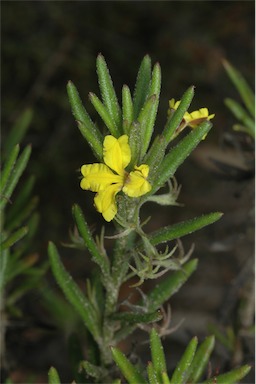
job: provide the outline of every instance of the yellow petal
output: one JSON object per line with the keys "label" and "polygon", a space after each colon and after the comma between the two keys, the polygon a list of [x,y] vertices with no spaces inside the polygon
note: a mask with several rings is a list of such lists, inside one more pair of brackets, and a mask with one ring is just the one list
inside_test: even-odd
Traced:
{"label": "yellow petal", "polygon": [[201,108],[200,107],[199,112],[202,117],[208,117],[209,116],[209,112],[207,108]]}
{"label": "yellow petal", "polygon": [[184,115],[184,118],[187,124],[189,122],[193,119],[192,118],[190,113],[186,111]]}
{"label": "yellow petal", "polygon": [[149,182],[145,179],[148,175],[149,171],[149,169],[148,165],[144,164],[140,165],[142,166],[136,167],[135,165],[135,171],[131,172],[130,173],[127,178],[125,182],[125,184],[122,190],[126,194],[130,197],[137,197],[141,196],[145,194],[151,190],[151,186]]}
{"label": "yellow petal", "polygon": [[105,164],[109,166],[109,167],[120,175],[124,175],[124,170],[126,166],[130,163],[131,157],[131,152],[130,147],[128,143],[128,135],[123,135],[117,139],[111,135],[107,135],[104,140],[103,147],[103,155]]}
{"label": "yellow petal", "polygon": [[83,178],[80,183],[81,188],[85,190],[90,190],[94,192],[98,192],[104,189],[110,185],[114,183],[123,183],[123,179],[121,176],[114,174],[105,164],[97,163],[92,164],[84,165],[81,168],[81,172],[84,177]]}
{"label": "yellow petal", "polygon": [[195,128],[204,121],[214,118],[215,114],[213,114],[209,115],[209,112],[207,108],[202,108],[189,114],[188,112],[185,116],[185,119],[187,123],[191,128]]}
{"label": "yellow petal", "polygon": [[97,209],[103,216],[105,220],[109,222],[109,221],[114,220],[113,219],[117,212],[117,207],[115,199],[116,194],[121,190],[122,186],[122,184],[114,184],[110,186],[109,186],[105,189],[97,193],[97,194],[94,199],[95,205]]}
{"label": "yellow petal", "polygon": [[178,107],[181,101],[179,100],[180,101],[175,101],[175,100],[173,97],[170,101],[169,99],[169,108],[176,110]]}
{"label": "yellow petal", "polygon": [[149,173],[149,166],[145,164],[143,164],[139,166],[135,166],[134,168],[136,172],[136,170],[139,171],[144,178],[147,178]]}

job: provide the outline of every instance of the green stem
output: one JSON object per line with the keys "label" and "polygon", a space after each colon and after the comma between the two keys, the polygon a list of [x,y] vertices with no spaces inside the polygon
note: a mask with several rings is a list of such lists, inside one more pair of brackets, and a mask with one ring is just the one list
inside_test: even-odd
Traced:
{"label": "green stem", "polygon": [[[115,345],[116,324],[110,318],[111,315],[116,312],[117,308],[119,294],[121,285],[125,281],[129,266],[130,257],[130,250],[134,241],[135,232],[133,231],[125,236],[121,237],[116,240],[113,254],[112,265],[109,278],[110,282],[109,286],[112,289],[107,289],[106,294],[104,319],[102,327],[102,334],[103,336],[102,345],[99,346],[101,351],[102,358],[105,364],[109,363],[111,359],[108,352],[109,345]],[[125,198],[119,203],[119,212],[126,212],[127,216],[122,216],[127,218],[128,223],[133,223],[137,214],[138,216],[137,206],[138,205]],[[123,227],[117,226],[120,233],[123,231]]]}

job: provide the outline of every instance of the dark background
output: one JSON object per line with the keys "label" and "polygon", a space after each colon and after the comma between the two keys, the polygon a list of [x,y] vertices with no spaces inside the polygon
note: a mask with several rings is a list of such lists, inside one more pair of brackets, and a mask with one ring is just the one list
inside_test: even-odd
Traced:
{"label": "dark background", "polygon": [[[93,194],[79,189],[79,169],[82,164],[94,161],[86,143],[80,134],[71,113],[66,93],[67,80],[72,80],[77,87],[91,117],[100,125],[100,121],[89,102],[88,93],[92,91],[99,95],[95,66],[96,55],[100,52],[105,56],[117,93],[120,98],[122,84],[126,83],[133,89],[139,64],[145,54],[149,54],[154,62],[159,61],[162,69],[162,89],[156,131],[161,132],[165,121],[169,98],[179,99],[185,90],[193,83],[196,87],[196,94],[191,108],[209,107],[210,113],[215,113],[214,127],[208,137],[178,171],[177,180],[183,186],[179,201],[184,203],[184,207],[159,208],[154,206],[146,206],[144,216],[154,215],[148,230],[212,211],[221,211],[225,213],[222,220],[197,234],[184,238],[184,245],[187,250],[192,242],[196,243],[195,256],[199,258],[198,270],[186,287],[172,300],[173,326],[182,318],[187,319],[176,333],[171,336],[167,341],[180,343],[182,350],[189,337],[195,334],[203,337],[207,332],[207,323],[216,321],[223,325],[231,324],[236,312],[237,303],[245,291],[244,284],[252,279],[254,240],[254,207],[254,183],[252,179],[233,178],[217,169],[208,158],[213,158],[238,167],[244,167],[244,156],[235,144],[227,149],[224,144],[227,133],[236,144],[237,136],[231,132],[235,120],[223,103],[224,97],[240,98],[223,69],[222,59],[226,58],[243,74],[253,88],[254,79],[254,1],[81,1],[2,1],[2,144],[13,123],[26,107],[32,107],[34,112],[32,124],[24,143],[32,143],[33,153],[28,172],[36,175],[35,193],[40,199],[39,211],[41,222],[35,244],[42,260],[47,258],[46,246],[49,239],[58,243],[67,242],[68,232],[73,225],[70,206],[77,201],[84,211],[89,223],[99,231],[104,222],[100,215],[92,208]],[[39,353],[37,339],[33,345],[38,355],[38,359],[20,354],[13,365],[29,372],[44,374],[60,357],[45,358],[50,346],[44,339]],[[87,273],[80,255],[71,258],[70,267],[74,276],[82,279]],[[248,341],[243,352],[243,363],[252,362],[252,351]],[[226,366],[232,365],[229,352],[224,351]],[[38,316],[36,309],[32,314]]]}

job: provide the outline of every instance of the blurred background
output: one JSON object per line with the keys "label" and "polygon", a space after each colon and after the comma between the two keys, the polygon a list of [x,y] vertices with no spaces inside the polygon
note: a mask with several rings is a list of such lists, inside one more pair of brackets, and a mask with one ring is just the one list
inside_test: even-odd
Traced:
{"label": "blurred background", "polygon": [[[75,202],[80,204],[89,222],[97,234],[104,223],[102,217],[92,208],[93,194],[81,190],[79,186],[79,169],[82,164],[94,161],[91,151],[82,137],[72,116],[66,92],[68,79],[74,82],[91,117],[100,125],[101,121],[89,102],[88,93],[92,91],[99,95],[95,65],[96,55],[101,52],[105,56],[118,96],[124,83],[133,89],[139,65],[144,55],[149,53],[153,63],[158,61],[162,69],[162,89],[156,129],[160,133],[166,120],[169,98],[179,99],[190,85],[196,85],[196,93],[190,111],[206,106],[215,115],[214,126],[207,139],[181,167],[176,176],[182,188],[179,200],[185,206],[160,209],[154,205],[145,207],[143,215],[155,217],[146,229],[151,230],[212,211],[222,211],[225,215],[219,222],[183,240],[186,251],[192,243],[196,244],[194,255],[200,259],[197,272],[171,302],[173,327],[185,318],[181,327],[166,340],[166,344],[176,342],[176,347],[183,349],[188,337],[196,334],[203,337],[208,331],[208,323],[218,323],[225,331],[225,326],[234,325],[240,301],[245,298],[251,300],[253,275],[254,229],[254,214],[253,145],[247,137],[232,132],[232,126],[236,121],[224,104],[224,97],[231,97],[240,102],[239,96],[223,68],[222,59],[226,59],[242,73],[250,85],[254,89],[254,1],[248,1],[19,1],[2,1],[2,146],[8,132],[15,121],[26,108],[31,107],[34,113],[31,127],[23,144],[32,143],[33,153],[27,172],[36,176],[35,194],[39,197],[40,228],[32,251],[38,252],[42,261],[47,259],[47,243],[50,238],[60,246],[68,241],[68,233],[74,227],[70,208]],[[60,366],[67,381],[71,378],[69,370],[65,366],[66,354],[62,335],[32,330],[31,327],[14,327],[7,335],[11,369],[15,382],[22,382],[24,372],[35,375],[37,382],[43,382],[50,365]],[[41,300],[31,295],[22,303],[29,323],[45,323],[47,315],[41,308]],[[61,251],[70,271],[77,280],[85,280],[88,273],[83,254],[70,258],[70,251],[64,248]],[[240,364],[254,361],[251,337],[246,335],[242,340]],[[232,367],[232,353],[219,345],[219,360],[222,366]],[[247,376],[244,382],[253,382]]]}

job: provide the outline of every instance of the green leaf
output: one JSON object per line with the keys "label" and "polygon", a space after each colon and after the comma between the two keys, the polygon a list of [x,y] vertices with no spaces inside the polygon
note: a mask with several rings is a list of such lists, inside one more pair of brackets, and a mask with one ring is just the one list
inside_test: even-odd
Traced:
{"label": "green leaf", "polygon": [[5,163],[2,172],[1,170],[0,187],[1,199],[5,198],[4,195],[4,190],[8,182],[12,171],[15,165],[19,152],[20,148],[19,144],[17,144],[10,152],[8,157]]}
{"label": "green leaf", "polygon": [[190,342],[187,347],[184,353],[176,367],[170,381],[171,383],[172,384],[184,384],[187,382],[188,372],[189,374],[189,369],[194,357],[198,342],[197,337],[194,337]]}
{"label": "green leaf", "polygon": [[83,239],[88,249],[92,256],[94,262],[98,264],[102,271],[105,276],[109,274],[109,263],[106,254],[102,252],[100,252],[93,238],[92,237],[91,232],[85,219],[81,209],[78,205],[75,204],[72,210],[79,232]]}
{"label": "green leaf", "polygon": [[105,292],[102,281],[103,280],[101,274],[100,275],[96,269],[93,272],[92,270],[91,277],[90,282],[91,282],[94,299],[95,306],[96,306],[99,312],[103,313],[105,308]]}
{"label": "green leaf", "polygon": [[245,109],[238,103],[236,101],[229,98],[226,98],[224,101],[226,106],[227,106],[237,119],[241,121],[245,126],[247,129],[247,133],[251,135],[254,139],[255,135],[255,124],[254,120],[250,117]]}
{"label": "green leaf", "polygon": [[59,375],[57,371],[54,367],[53,367],[52,366],[48,372],[48,383],[51,384],[61,384],[61,383]]}
{"label": "green leaf", "polygon": [[174,111],[173,115],[169,118],[166,126],[162,134],[162,135],[164,139],[163,141],[167,147],[168,143],[169,144],[172,139],[184,116],[189,107],[194,96],[194,86],[190,86],[184,94],[181,99],[181,101],[177,109],[177,110]]}
{"label": "green leaf", "polygon": [[159,384],[159,381],[158,381],[156,372],[153,366],[153,364],[150,360],[150,363],[149,361],[147,367],[147,371],[149,382],[149,384]]}
{"label": "green leaf", "polygon": [[151,60],[148,54],[143,59],[140,66],[137,77],[134,94],[133,98],[134,106],[134,119],[137,119],[141,109],[143,106],[148,95],[151,77]]}
{"label": "green leaf", "polygon": [[95,109],[98,113],[109,130],[112,136],[119,137],[119,131],[114,120],[113,120],[111,115],[110,114],[110,113],[106,107],[94,93],[90,92],[89,94],[89,98],[93,105]]}
{"label": "green leaf", "polygon": [[129,138],[129,143],[131,151],[131,160],[129,164],[129,169],[132,170],[134,169],[134,166],[138,164],[141,150],[142,137],[141,134],[141,127],[139,123],[134,121],[131,125],[130,129]]}
{"label": "green leaf", "polygon": [[192,384],[200,382],[200,380],[209,362],[210,356],[213,350],[215,344],[215,340],[214,336],[209,336],[204,340],[198,348],[196,352],[188,373],[188,383]]}
{"label": "green leaf", "polygon": [[99,332],[97,314],[96,316],[95,310],[91,303],[88,300],[74,281],[71,276],[66,270],[63,265],[60,259],[56,246],[50,241],[48,248],[48,250],[52,271],[57,282],[61,288],[66,297],[81,317],[88,330],[89,330],[96,340],[99,338]]}
{"label": "green leaf", "polygon": [[29,179],[24,182],[19,190],[19,193],[16,195],[15,200],[8,210],[8,211],[5,224],[5,228],[9,230],[13,229],[18,221],[20,224],[21,220],[18,216],[22,215],[22,217],[26,216],[24,211],[28,212],[28,210],[24,207],[27,206],[31,206],[29,207],[35,206],[38,200],[39,199],[33,199],[33,203],[31,205],[31,193],[35,183],[35,178],[33,174]]}
{"label": "green leaf", "polygon": [[152,245],[156,245],[179,238],[192,233],[208,225],[212,224],[218,220],[224,215],[220,212],[216,212],[207,214],[185,221],[169,226],[163,228],[147,235]]}
{"label": "green leaf", "polygon": [[159,310],[151,313],[140,313],[124,312],[116,313],[111,316],[111,319],[121,321],[122,323],[126,323],[130,325],[144,323],[149,323],[156,322],[162,319],[162,315],[160,311]]}
{"label": "green leaf", "polygon": [[95,154],[100,161],[102,158],[103,148],[102,144],[103,140],[102,136],[100,132],[93,122],[91,121],[90,117],[84,107],[81,100],[78,92],[74,84],[70,80],[67,85],[67,91],[69,99],[71,106],[72,112],[77,122],[79,130],[83,136],[91,147]]}
{"label": "green leaf", "polygon": [[166,372],[163,372],[162,375],[162,384],[171,384],[168,376]]}
{"label": "green leaf", "polygon": [[28,232],[22,243],[22,244],[19,245],[18,250],[15,250],[15,251],[20,253],[21,256],[23,252],[24,253],[30,253],[31,246],[31,242],[32,242],[36,232],[37,232],[38,227],[40,218],[39,214],[37,212],[33,212],[31,216],[29,218],[26,223],[26,225],[28,228]]}
{"label": "green leaf", "polygon": [[0,209],[3,209],[7,203],[11,196],[17,184],[27,165],[31,152],[31,146],[29,145],[24,149],[22,153],[17,160],[15,165],[8,179],[8,183],[7,184],[4,191],[4,197],[5,198],[0,201]]}
{"label": "green leaf", "polygon": [[73,310],[72,305],[69,301],[67,301],[65,297],[54,291],[45,284],[47,283],[42,283],[39,287],[40,294],[43,299],[44,306],[49,314],[55,325],[62,330],[65,335],[69,334],[77,328],[78,320],[79,315]]}
{"label": "green leaf", "polygon": [[181,270],[173,272],[165,278],[160,281],[147,295],[148,306],[148,310],[154,311],[161,307],[173,294],[177,292],[180,288],[187,280],[190,276],[196,269],[198,263],[197,259],[193,259],[183,265]]}
{"label": "green leaf", "polygon": [[121,134],[121,127],[122,127],[120,106],[119,106],[116,94],[108,68],[104,58],[102,54],[99,54],[96,61],[96,65],[98,77],[99,85],[104,105],[106,106],[117,128],[116,135],[114,136],[119,137]]}
{"label": "green leaf", "polygon": [[176,111],[174,111],[173,115],[168,119],[167,124],[162,134],[156,138],[148,153],[145,158],[145,163],[149,165],[150,169],[150,177],[153,181],[156,174],[158,180],[159,173],[162,170],[159,170],[159,166],[162,162],[165,152],[166,148],[172,139],[174,135],[176,130],[179,126],[182,120],[184,115],[188,108],[193,98],[194,94],[194,86],[191,86],[183,95],[179,106]]}
{"label": "green leaf", "polygon": [[255,116],[255,97],[251,88],[245,79],[238,70],[231,65],[227,60],[223,60],[223,64],[226,71],[232,82],[238,91],[246,107],[253,117]]}
{"label": "green leaf", "polygon": [[232,332],[232,336],[230,335],[230,331],[228,332],[229,327],[222,332],[218,328],[215,324],[209,324],[208,326],[208,330],[212,333],[213,333],[217,340],[222,344],[231,352],[234,350],[235,339],[234,336],[234,332]]}
{"label": "green leaf", "polygon": [[23,275],[24,274],[32,276],[35,275],[39,275],[41,274],[41,270],[37,268],[32,268],[36,261],[36,257],[32,255],[28,256],[27,257],[20,260],[19,261],[19,257],[23,254],[19,252],[18,253],[17,255],[16,252],[12,252],[11,256],[8,255],[8,264],[5,273],[5,282],[8,282],[14,279],[14,277]]}
{"label": "green leaf", "polygon": [[[148,111],[146,120],[146,124],[141,126],[142,131],[141,134],[142,138],[143,136],[141,155],[143,157],[147,151],[151,138],[152,135],[157,113],[161,86],[161,69],[159,63],[156,63],[153,69],[151,83],[149,91],[149,98],[155,96],[155,100],[156,101],[152,102],[152,106],[150,110]],[[146,105],[145,103],[145,107],[146,109]]]}
{"label": "green leaf", "polygon": [[104,367],[93,365],[95,364],[92,364],[88,361],[81,361],[80,364],[80,368],[83,368],[87,374],[88,375],[98,380],[105,376],[107,376],[108,372]]}
{"label": "green leaf", "polygon": [[124,85],[122,89],[122,109],[123,123],[123,127],[124,133],[129,135],[131,125],[133,121],[133,103],[130,90],[128,86],[126,85]]}
{"label": "green leaf", "polygon": [[14,244],[20,240],[27,234],[28,230],[28,228],[26,227],[21,227],[15,232],[9,236],[6,240],[2,242],[0,246],[2,251],[3,250],[9,248],[14,245]]}
{"label": "green leaf", "polygon": [[153,328],[150,334],[150,343],[152,360],[153,366],[157,376],[159,382],[161,383],[162,373],[167,371],[166,365],[165,356],[162,343],[160,338],[158,334],[154,328]]}
{"label": "green leaf", "polygon": [[202,384],[233,384],[237,383],[244,377],[248,374],[252,367],[248,365],[244,365],[231,371],[224,374],[218,375],[220,376],[215,376],[203,382]]}
{"label": "green leaf", "polygon": [[15,123],[11,130],[11,131],[8,136],[4,146],[4,152],[5,156],[9,154],[13,149],[13,147],[20,143],[23,139],[28,129],[32,119],[33,115],[33,111],[30,109],[26,109]]}
{"label": "green leaf", "polygon": [[35,209],[37,205],[39,200],[38,197],[34,197],[29,200],[28,200],[21,211],[16,213],[16,215],[9,216],[9,211],[6,221],[6,229],[11,230],[12,230],[20,226],[31,214]]}
{"label": "green leaf", "polygon": [[157,136],[154,140],[154,141],[144,159],[143,158],[143,163],[146,163],[149,167],[150,171],[149,174],[149,178],[148,178],[150,182],[154,180],[158,172],[159,165],[161,164],[165,154],[166,144],[164,138],[161,136]]}
{"label": "green leaf", "polygon": [[125,356],[118,348],[112,347],[111,349],[113,358],[115,362],[128,382],[130,384],[146,384],[146,382],[142,375],[139,372],[130,362]]}
{"label": "green leaf", "polygon": [[[152,122],[152,112],[156,107],[158,104],[157,96],[154,94],[150,96],[149,96],[140,112],[140,113],[137,120],[139,124],[140,136],[142,140],[140,144],[140,162],[143,157],[146,151],[145,149],[145,145],[148,146],[148,144],[152,134],[152,128],[153,128],[151,124]],[[145,140],[147,141],[147,144],[145,144]],[[146,138],[149,137],[149,140]]]}
{"label": "green leaf", "polygon": [[173,176],[178,168],[190,154],[201,141],[204,136],[208,133],[212,126],[212,122],[206,121],[202,123],[184,138],[173,148],[172,147],[170,151],[165,157],[158,169],[157,176],[150,194],[153,194],[168,180]]}
{"label": "green leaf", "polygon": [[[30,275],[26,274],[26,278],[24,280],[23,278],[22,286],[20,283],[15,289],[10,292],[9,291],[8,297],[6,301],[6,305],[9,307],[11,306],[15,306],[15,303],[21,298],[29,291],[33,289],[37,289],[39,285],[40,285],[48,267],[48,266],[47,262],[40,267],[33,268],[29,267],[30,273]],[[47,288],[45,287],[45,290],[49,289]]]}

